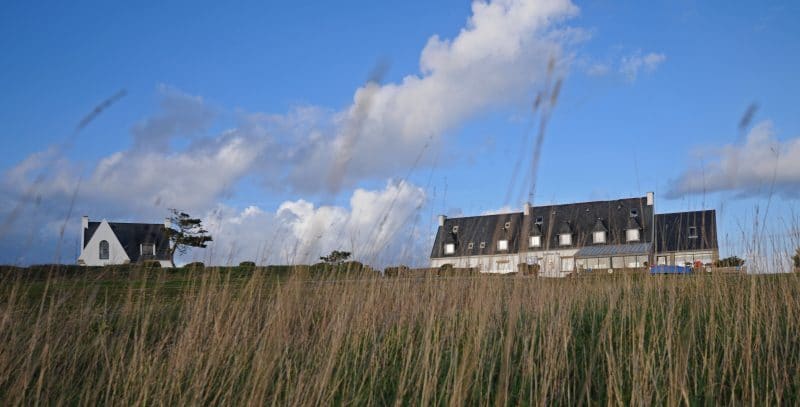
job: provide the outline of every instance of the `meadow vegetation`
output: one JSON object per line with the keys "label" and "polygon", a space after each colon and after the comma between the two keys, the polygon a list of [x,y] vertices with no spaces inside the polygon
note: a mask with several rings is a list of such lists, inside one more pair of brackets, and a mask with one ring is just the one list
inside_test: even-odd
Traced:
{"label": "meadow vegetation", "polygon": [[797,274],[760,276],[736,274],[701,274],[690,276],[608,275],[556,280],[525,276],[385,277],[373,272],[314,272],[309,268],[204,268],[197,266],[180,270],[131,268],[85,269],[81,271],[6,269],[0,270],[0,405],[69,404],[237,404],[339,405],[344,404],[478,405],[551,404],[796,404],[800,395],[800,279]]}

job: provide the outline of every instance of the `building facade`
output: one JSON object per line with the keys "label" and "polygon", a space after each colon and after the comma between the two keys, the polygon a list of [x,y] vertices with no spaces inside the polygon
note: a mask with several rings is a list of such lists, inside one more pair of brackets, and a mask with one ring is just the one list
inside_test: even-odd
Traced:
{"label": "building facade", "polygon": [[595,271],[608,271],[641,268],[658,261],[664,264],[680,264],[697,261],[709,264],[718,259],[715,211],[704,211],[657,215],[654,208],[654,193],[642,197],[542,206],[525,205],[522,212],[455,218],[439,217],[439,225],[431,254],[431,267],[439,267],[448,263],[458,268],[476,268],[487,273],[508,273],[517,271],[519,264],[538,265],[540,275],[558,277],[580,270]]}

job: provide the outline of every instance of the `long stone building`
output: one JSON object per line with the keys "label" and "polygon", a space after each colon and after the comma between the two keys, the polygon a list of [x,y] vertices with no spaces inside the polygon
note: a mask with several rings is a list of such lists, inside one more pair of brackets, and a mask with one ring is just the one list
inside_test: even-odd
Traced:
{"label": "long stone building", "polygon": [[455,267],[474,268],[491,273],[508,273],[517,271],[520,264],[538,265],[542,276],[560,277],[578,270],[597,270],[608,271],[645,267],[650,264],[681,265],[700,263],[707,265],[718,259],[718,250],[715,211],[709,210],[664,214],[656,214],[654,208],[654,193],[642,197],[542,206],[525,205],[523,212],[518,212],[455,218],[439,217],[439,225],[431,254],[431,266],[436,268],[448,263]]}

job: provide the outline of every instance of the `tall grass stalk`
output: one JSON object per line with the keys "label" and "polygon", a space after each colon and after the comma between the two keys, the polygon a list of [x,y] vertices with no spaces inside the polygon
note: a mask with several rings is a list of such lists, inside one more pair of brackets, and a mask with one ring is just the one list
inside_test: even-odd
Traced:
{"label": "tall grass stalk", "polygon": [[280,280],[258,271],[240,275],[210,269],[187,274],[153,271],[132,279],[52,276],[41,281],[5,272],[0,289],[0,405],[61,404],[222,404],[505,405],[528,404],[795,404],[800,397],[800,280],[797,275],[700,275],[689,277],[627,276],[557,280],[516,277],[310,279],[298,276]]}

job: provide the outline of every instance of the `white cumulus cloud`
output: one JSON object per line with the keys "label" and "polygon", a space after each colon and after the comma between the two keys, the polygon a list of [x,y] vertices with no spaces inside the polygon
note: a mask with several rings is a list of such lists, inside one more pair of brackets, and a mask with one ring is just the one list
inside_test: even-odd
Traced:
{"label": "white cumulus cloud", "polygon": [[670,183],[667,197],[674,198],[690,194],[697,194],[709,192],[730,191],[734,192],[739,196],[753,196],[774,193],[779,195],[797,197],[800,192],[800,138],[793,138],[783,141],[777,140],[772,122],[764,121],[754,126],[748,134],[744,143],[727,145],[707,151],[694,159],[702,165],[687,169]]}

